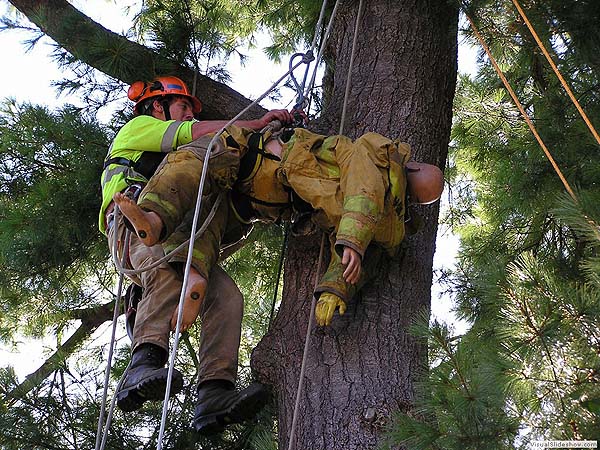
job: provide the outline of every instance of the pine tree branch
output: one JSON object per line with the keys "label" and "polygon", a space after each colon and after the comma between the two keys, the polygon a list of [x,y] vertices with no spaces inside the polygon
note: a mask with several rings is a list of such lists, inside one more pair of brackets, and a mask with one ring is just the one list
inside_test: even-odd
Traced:
{"label": "pine tree branch", "polygon": [[81,319],[81,324],[69,339],[62,344],[37,370],[27,376],[24,381],[6,395],[5,400],[7,404],[11,404],[15,401],[23,397],[36,387],[54,371],[61,367],[66,359],[77,350],[77,349],[99,326],[107,321],[112,320],[113,311],[111,306],[115,304],[113,303],[92,308],[72,311],[73,318]]}
{"label": "pine tree branch", "polygon": [[[150,49],[109,30],[80,12],[65,0],[8,0],[21,12],[59,45],[78,59],[111,77],[126,83],[131,83],[137,80],[150,79],[157,75],[174,75],[180,77],[191,86],[194,79],[194,71],[158,54]],[[232,117],[252,102],[236,91],[197,72],[196,91],[203,104],[202,119],[223,119]],[[248,117],[257,117],[265,113],[265,109],[257,105],[248,112]],[[105,58],[108,53],[113,58]]]}
{"label": "pine tree branch", "polygon": [[[511,293],[510,295],[514,302],[518,302],[520,311],[524,317],[526,326],[532,331],[534,336],[538,339],[542,348],[542,352],[549,361],[551,370],[554,380],[555,386],[562,386],[563,382],[560,381],[556,370],[557,364],[553,357],[550,349],[542,331],[537,325],[526,297],[521,300],[516,297]],[[566,409],[562,396],[557,394],[556,388],[548,391],[548,395],[555,396],[561,405],[563,413]]]}

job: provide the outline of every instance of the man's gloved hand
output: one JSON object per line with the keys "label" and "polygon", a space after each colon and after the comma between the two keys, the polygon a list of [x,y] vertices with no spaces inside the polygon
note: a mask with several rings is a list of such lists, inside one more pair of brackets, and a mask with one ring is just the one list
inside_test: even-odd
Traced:
{"label": "man's gloved hand", "polygon": [[327,326],[331,324],[332,318],[336,308],[339,307],[339,314],[342,315],[346,312],[346,304],[341,298],[334,294],[326,292],[320,296],[315,308],[315,313],[316,321],[319,326]]}

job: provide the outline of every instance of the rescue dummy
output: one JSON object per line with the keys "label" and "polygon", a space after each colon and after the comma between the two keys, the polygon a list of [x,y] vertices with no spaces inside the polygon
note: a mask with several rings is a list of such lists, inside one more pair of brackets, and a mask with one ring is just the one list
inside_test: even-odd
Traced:
{"label": "rescue dummy", "polygon": [[[129,98],[134,101],[136,116],[121,128],[110,147],[105,163],[101,181],[103,197],[99,218],[99,229],[108,236],[109,247],[121,256],[125,250],[129,253],[126,266],[131,269],[144,269],[165,255],[161,245],[146,246],[136,234],[132,234],[128,249],[123,249],[123,235],[126,225],[124,220],[115,221],[113,196],[120,194],[129,195],[153,178],[156,168],[164,158],[173,155],[176,148],[220,129],[227,121],[196,121],[193,116],[201,111],[201,102],[189,93],[184,83],[176,77],[159,77],[151,82],[136,82],[129,89]],[[199,353],[198,397],[193,422],[194,429],[201,433],[219,432],[227,422],[235,423],[252,417],[266,400],[266,390],[258,384],[253,384],[238,393],[235,388],[243,306],[243,298],[233,280],[218,266],[213,266],[209,278],[196,279],[187,294],[191,298],[203,298],[207,289],[202,316],[203,323]],[[146,400],[163,400],[169,372],[164,366],[167,360],[172,316],[177,307],[182,284],[181,268],[174,264],[165,264],[130,278],[143,289],[142,297],[138,305],[133,330],[131,362],[122,386],[116,394],[117,404],[122,410],[131,411],[141,408]],[[237,122],[242,126],[259,130],[274,119],[285,121],[290,117],[287,111],[270,111],[258,120]],[[176,368],[172,374],[171,395],[177,394],[183,388],[183,376]],[[115,233],[118,239],[117,248],[113,249]]]}
{"label": "rescue dummy", "polygon": [[[408,174],[410,197],[413,203],[431,203],[440,197],[443,185],[443,175],[437,167],[428,164],[409,162],[410,146],[375,133],[367,133],[353,141],[344,136],[322,136],[303,129],[295,129],[292,138],[286,143],[269,140],[265,144],[266,153],[257,162],[246,180],[240,180],[234,189],[234,209],[245,220],[243,211],[249,211],[254,220],[273,221],[285,220],[280,207],[286,195],[290,195],[291,207],[306,211],[304,216],[330,236],[331,258],[326,272],[314,292],[318,299],[315,314],[318,325],[329,325],[336,307],[343,314],[348,300],[373,276],[377,261],[384,254],[394,257],[405,234],[406,192]],[[268,154],[280,156],[281,160],[274,170]],[[309,208],[298,206],[298,199],[308,204]]]}
{"label": "rescue dummy", "polygon": [[[233,186],[229,207],[233,210],[223,214],[231,218],[236,217],[244,224],[252,221],[277,222],[290,219],[294,211],[295,197],[309,206],[309,216],[312,223],[329,233],[332,251],[330,263],[315,292],[318,297],[316,316],[319,325],[328,325],[337,307],[343,315],[346,303],[371,275],[362,265],[374,261],[384,252],[393,257],[404,236],[404,218],[406,206],[406,181],[405,170],[410,154],[409,146],[374,133],[367,133],[354,142],[343,136],[321,136],[302,129],[295,129],[292,137],[286,144],[259,135],[259,146],[250,144],[258,134],[231,126],[218,140],[217,153],[230,152],[241,156],[238,178],[227,182]],[[156,183],[149,183],[137,204],[125,198],[114,198],[139,232],[153,236],[168,235],[181,219],[185,210],[193,208],[198,182],[175,182],[184,179],[178,174],[183,168],[174,159],[160,167]],[[442,180],[441,172],[436,166],[408,163],[416,177],[415,186],[421,186],[421,195],[413,194],[417,201],[425,203],[437,200],[441,194]],[[207,239],[200,237],[192,259],[206,260],[206,248],[212,246],[209,252],[213,262],[218,251],[218,233],[211,233]],[[197,315],[198,305],[187,301],[184,307],[184,322],[191,324]],[[198,142],[180,148],[177,152],[206,145]],[[228,224],[221,223],[211,229],[224,231]],[[190,160],[186,167],[191,171],[201,169],[201,164],[194,169]],[[179,186],[174,194],[171,183]],[[208,192],[214,188],[209,182]]]}

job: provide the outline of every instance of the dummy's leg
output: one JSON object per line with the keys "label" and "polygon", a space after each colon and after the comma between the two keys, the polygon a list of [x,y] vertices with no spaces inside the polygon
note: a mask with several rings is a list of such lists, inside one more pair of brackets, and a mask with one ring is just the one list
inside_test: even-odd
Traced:
{"label": "dummy's leg", "polygon": [[122,193],[116,193],[112,199],[118,204],[123,214],[131,223],[141,241],[148,246],[158,243],[162,235],[169,236],[174,229],[181,221],[185,213],[195,204],[203,163],[193,152],[184,150],[169,153],[142,191],[138,200],[137,204]]}
{"label": "dummy's leg", "polygon": [[[164,237],[168,237],[180,223],[187,211],[194,208],[199,187],[207,144],[206,139],[195,141],[182,148],[167,155],[142,191],[138,200],[137,205],[122,194],[118,193],[113,198],[120,207],[124,215],[130,220],[142,242],[149,246],[153,245]],[[234,151],[225,150],[220,141],[215,144],[210,162],[209,176],[203,188],[203,194],[214,192],[215,187],[231,186],[235,180],[239,155]]]}
{"label": "dummy's leg", "polygon": [[[191,266],[190,269],[184,302],[184,306],[182,315],[181,330],[183,332],[188,330],[195,321],[199,313],[203,301],[205,297],[208,281],[206,277],[202,276],[194,266]],[[171,329],[175,331],[177,319],[177,309],[171,320]]]}
{"label": "dummy's leg", "polygon": [[387,186],[387,175],[383,177],[383,172],[387,172],[388,162],[388,148],[393,146],[392,141],[370,132],[349,145],[347,141],[341,141],[336,148],[337,161],[340,168],[340,187],[344,198],[342,218],[337,226],[336,251],[341,254],[344,245],[353,248],[362,254],[373,238],[374,230],[383,212]]}
{"label": "dummy's leg", "polygon": [[[189,276],[183,307],[181,327],[181,331],[186,331],[195,321],[200,311],[205,296],[207,281],[212,270],[218,259],[221,240],[226,228],[229,215],[229,204],[224,200],[219,205],[213,217],[208,224],[203,234],[195,239]],[[189,211],[180,225],[163,244],[164,250],[168,253],[175,249],[181,243],[187,241],[190,237],[194,211]],[[203,205],[198,222],[198,227],[202,227],[207,219],[216,199],[216,196],[203,196]],[[188,246],[187,246],[172,257],[171,262],[181,270],[185,267]],[[171,319],[171,329],[175,331],[178,312],[176,308]]]}
{"label": "dummy's leg", "polygon": [[[196,320],[198,316],[205,297],[208,282],[206,278],[201,275],[194,266],[191,266],[184,301],[180,331],[183,332],[187,331]],[[172,315],[170,325],[172,331],[175,331],[178,317],[178,308],[176,308]]]}
{"label": "dummy's leg", "polygon": [[147,246],[152,246],[156,244],[160,238],[163,227],[163,222],[160,216],[156,213],[152,211],[148,211],[144,210],[134,201],[121,192],[114,193],[113,199],[118,206],[124,216],[129,220],[141,242]]}
{"label": "dummy's leg", "polygon": [[[168,237],[179,225],[188,211],[193,210],[196,203],[206,152],[212,138],[208,136],[204,136],[170,153],[164,159],[141,193],[137,203],[143,210],[155,212],[162,219],[163,225],[163,235],[156,238],[162,240]],[[236,180],[239,166],[239,149],[226,147],[223,137],[214,143],[208,168],[208,176],[202,190],[202,195],[207,195],[231,188]]]}
{"label": "dummy's leg", "polygon": [[[141,207],[128,197],[120,193],[116,193],[113,198],[115,202],[119,205],[125,217],[130,220],[135,229],[140,241],[147,246],[151,246],[157,241],[162,229],[162,221],[159,215],[151,211],[144,211]],[[202,275],[195,267],[191,267],[188,278],[186,290],[186,300],[189,299],[190,304],[199,303],[204,296],[207,283],[207,277]],[[199,309],[199,304],[195,315],[197,316]],[[182,331],[188,330],[186,326]]]}

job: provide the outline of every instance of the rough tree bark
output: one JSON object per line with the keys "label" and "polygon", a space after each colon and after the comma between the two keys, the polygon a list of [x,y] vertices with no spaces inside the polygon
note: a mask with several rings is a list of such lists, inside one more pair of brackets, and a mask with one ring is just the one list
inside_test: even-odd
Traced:
{"label": "rough tree bark", "polygon": [[[432,264],[437,226],[438,205],[419,209],[426,225],[417,235],[407,238],[398,257],[383,264],[379,276],[351,301],[344,316],[335,315],[332,326],[313,330],[306,369],[305,387],[301,395],[300,415],[296,432],[295,449],[374,449],[381,442],[382,430],[394,411],[410,409],[414,399],[414,385],[427,366],[426,343],[412,336],[409,329],[415,319],[429,314],[432,277]],[[359,33],[344,135],[356,137],[369,130],[406,141],[412,146],[413,159],[435,164],[443,169],[447,155],[457,66],[457,9],[453,2],[439,0],[368,0]],[[287,449],[314,281],[319,237],[313,236],[291,242],[286,262],[283,300],[271,331],[262,341],[253,354],[253,367],[261,379],[274,386],[278,404],[280,447]],[[342,1],[328,48],[327,59],[332,68],[325,108],[323,131],[334,132],[338,129],[358,4],[358,0]]]}

